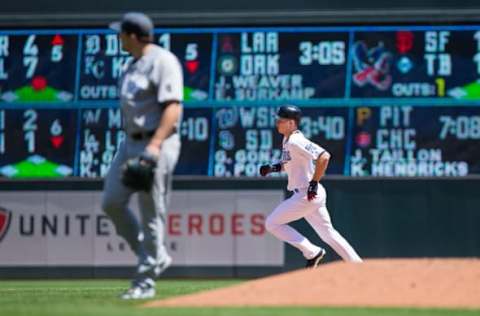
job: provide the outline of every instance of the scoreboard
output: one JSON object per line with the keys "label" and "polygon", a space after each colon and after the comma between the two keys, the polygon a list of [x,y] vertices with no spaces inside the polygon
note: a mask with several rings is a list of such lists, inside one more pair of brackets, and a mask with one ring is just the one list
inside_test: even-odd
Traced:
{"label": "scoreboard", "polygon": [[[182,64],[184,73],[184,116],[179,130],[182,140],[182,150],[175,174],[220,177],[258,176],[258,165],[279,160],[281,155],[281,136],[275,131],[275,113],[279,106],[288,103],[299,105],[303,112],[301,128],[305,135],[325,148],[333,155],[327,174],[357,177],[368,176],[403,177],[441,176],[456,177],[480,174],[480,26],[353,26],[349,27],[307,27],[156,29],[154,42],[176,54]],[[61,178],[68,177],[97,178],[105,175],[119,145],[125,138],[118,101],[117,82],[122,70],[131,57],[122,49],[117,35],[106,29],[79,29],[57,30],[34,29],[30,30],[0,30],[0,178]]]}

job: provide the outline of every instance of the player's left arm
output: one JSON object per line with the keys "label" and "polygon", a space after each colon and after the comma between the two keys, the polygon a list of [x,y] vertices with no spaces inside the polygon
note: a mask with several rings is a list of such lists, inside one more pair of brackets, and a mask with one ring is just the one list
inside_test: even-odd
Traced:
{"label": "player's left arm", "polygon": [[171,135],[173,130],[180,121],[183,110],[182,104],[183,98],[183,73],[182,68],[178,60],[174,55],[169,53],[163,56],[164,60],[158,60],[156,66],[156,72],[152,76],[152,80],[157,86],[157,100],[162,108],[162,117],[154,134],[146,148],[146,151],[157,156],[159,155],[163,141]]}
{"label": "player's left arm", "polygon": [[314,181],[319,182],[321,179],[325,174],[331,156],[327,151],[323,151],[316,160],[315,163],[315,168],[314,173],[312,177],[312,181]]}
{"label": "player's left arm", "polygon": [[310,201],[316,198],[317,194],[319,181],[322,179],[325,174],[331,155],[324,149],[318,146],[317,150],[320,149],[316,158],[314,165],[314,173],[308,187],[307,192],[307,199]]}

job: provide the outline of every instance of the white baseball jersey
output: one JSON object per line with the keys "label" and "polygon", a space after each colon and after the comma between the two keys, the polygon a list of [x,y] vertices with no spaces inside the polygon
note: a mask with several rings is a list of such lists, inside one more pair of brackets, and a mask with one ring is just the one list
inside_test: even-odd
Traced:
{"label": "white baseball jersey", "polygon": [[288,176],[288,184],[287,189],[291,191],[295,189],[306,188],[311,180],[315,169],[314,162],[321,154],[325,152],[325,149],[307,139],[300,130],[296,130],[289,137],[283,139],[282,158],[281,162]]}
{"label": "white baseball jersey", "polygon": [[288,176],[288,190],[295,191],[293,195],[279,204],[267,218],[265,225],[266,229],[275,236],[300,250],[306,259],[311,259],[320,253],[321,248],[313,243],[291,226],[287,224],[303,217],[314,229],[322,240],[329,245],[346,261],[361,262],[362,260],[348,242],[333,227],[326,204],[326,192],[323,186],[319,184],[316,198],[311,201],[307,199],[307,189],[315,170],[314,161],[320,157],[326,150],[307,139],[298,129],[283,141],[282,164]]}

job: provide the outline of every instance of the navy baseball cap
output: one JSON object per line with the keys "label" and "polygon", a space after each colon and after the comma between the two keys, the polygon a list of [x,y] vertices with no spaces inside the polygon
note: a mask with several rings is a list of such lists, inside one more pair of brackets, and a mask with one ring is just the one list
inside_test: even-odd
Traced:
{"label": "navy baseball cap", "polygon": [[298,125],[300,121],[302,114],[301,109],[294,105],[284,105],[279,108],[277,112],[277,118],[291,119],[296,121]]}
{"label": "navy baseball cap", "polygon": [[121,21],[116,21],[109,24],[109,28],[118,32],[124,32],[130,34],[132,33],[137,35],[139,39],[140,38],[145,37],[149,37],[153,36],[154,25],[152,21],[146,14],[138,12],[129,12],[124,14]]}

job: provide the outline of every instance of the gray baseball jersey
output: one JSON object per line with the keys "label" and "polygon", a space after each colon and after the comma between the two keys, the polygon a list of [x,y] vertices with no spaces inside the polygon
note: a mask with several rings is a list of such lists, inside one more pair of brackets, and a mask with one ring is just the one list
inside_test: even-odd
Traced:
{"label": "gray baseball jersey", "polygon": [[183,79],[181,66],[177,58],[170,52],[158,46],[154,46],[148,53],[137,60],[133,60],[126,67],[120,79],[119,90],[120,88],[120,103],[124,120],[124,129],[128,135],[139,132],[151,131],[157,128],[161,118],[162,112],[162,108],[158,105],[168,101],[183,101]]}
{"label": "gray baseball jersey", "polygon": [[[137,60],[133,60],[126,67],[119,82],[120,96],[120,103],[123,116],[124,128],[127,135],[125,142],[121,144],[105,179],[104,192],[102,204],[104,212],[110,216],[118,234],[124,238],[138,257],[137,272],[134,281],[137,285],[146,284],[153,286],[155,278],[171,264],[171,259],[165,246],[166,223],[166,215],[171,184],[171,177],[180,153],[180,136],[175,132],[163,141],[156,168],[153,189],[149,192],[138,192],[139,209],[142,217],[140,223],[128,207],[130,197],[135,192],[121,183],[121,168],[127,159],[140,155],[149,143],[148,132],[153,132],[158,128],[164,108],[162,104],[169,101],[183,101],[183,78],[181,65],[175,56],[168,51],[157,46],[150,46],[148,53]],[[131,136],[139,133],[144,135],[141,139]]]}

